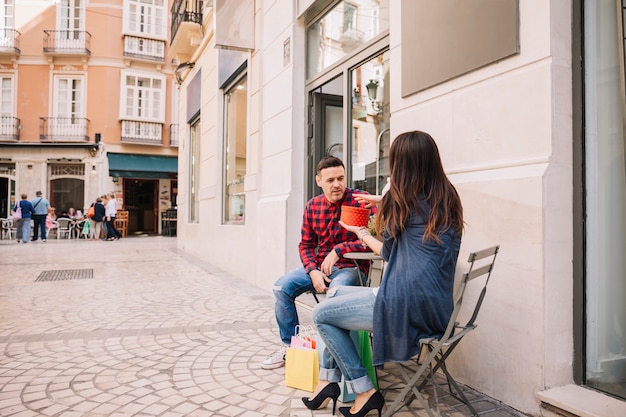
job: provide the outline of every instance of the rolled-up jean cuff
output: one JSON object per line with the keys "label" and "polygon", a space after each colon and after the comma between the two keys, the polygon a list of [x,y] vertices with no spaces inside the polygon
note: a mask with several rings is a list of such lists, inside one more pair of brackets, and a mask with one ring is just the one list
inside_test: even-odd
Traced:
{"label": "rolled-up jean cuff", "polygon": [[347,381],[347,383],[354,393],[360,394],[368,391],[374,388],[374,386],[368,375],[364,376],[351,381]]}
{"label": "rolled-up jean cuff", "polygon": [[319,380],[320,380],[338,383],[341,381],[341,371],[338,369],[330,369],[320,368],[319,375]]}

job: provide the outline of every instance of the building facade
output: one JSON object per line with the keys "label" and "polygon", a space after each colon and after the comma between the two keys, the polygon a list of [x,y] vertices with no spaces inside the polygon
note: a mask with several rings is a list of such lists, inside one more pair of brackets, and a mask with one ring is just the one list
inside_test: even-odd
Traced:
{"label": "building facade", "polygon": [[172,81],[174,64],[167,59],[169,43],[169,3],[161,1],[119,0],[92,2],[73,0],[49,1],[0,0],[0,80],[2,88],[0,110],[0,216],[5,219],[22,192],[33,198],[40,189],[59,213],[71,207],[84,211],[102,194],[115,193],[119,207],[129,212],[129,232],[157,233],[160,229],[160,213],[175,206],[177,189],[177,131],[171,105],[177,94],[176,84]]}
{"label": "building facade", "polygon": [[453,370],[462,382],[529,415],[626,416],[626,267],[623,257],[626,238],[624,15],[622,1],[447,0],[434,2],[418,0],[213,0],[175,0],[171,17],[181,22],[171,29],[171,54],[181,63],[175,71],[180,90],[178,112],[180,123],[178,247],[269,291],[277,277],[299,265],[297,250],[302,212],[306,199],[320,192],[314,186],[315,163],[326,154],[339,155],[347,165],[348,185],[379,193],[388,178],[387,156],[390,141],[402,131],[428,131],[438,143],[445,168],[461,196],[467,220],[458,269],[469,252],[496,244],[502,245],[476,332],[455,353]]}

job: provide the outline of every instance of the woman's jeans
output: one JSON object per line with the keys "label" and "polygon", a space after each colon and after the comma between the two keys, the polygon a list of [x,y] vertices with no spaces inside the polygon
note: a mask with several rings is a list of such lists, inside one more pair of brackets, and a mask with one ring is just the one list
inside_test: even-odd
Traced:
{"label": "woman's jeans", "polygon": [[347,382],[355,393],[363,393],[375,387],[362,363],[356,346],[349,332],[358,330],[373,331],[373,310],[376,297],[372,288],[354,287],[341,287],[333,294],[328,294],[326,300],[315,307],[312,313],[312,317],[322,341],[326,344],[321,361],[319,379],[331,382],[340,382],[342,373]]}
{"label": "woman's jeans", "polygon": [[[295,299],[302,294],[306,292],[315,290],[312,283],[311,279],[302,266],[289,272],[276,281],[273,288],[273,292],[276,299],[275,308],[275,316],[278,324],[280,336],[283,344],[288,345],[291,343],[291,337],[295,335],[296,326],[299,325],[299,321],[295,303]],[[327,287],[332,288],[338,285],[349,286],[360,285],[360,278],[359,271],[355,268],[345,268],[339,269],[334,266],[333,271],[329,277],[331,280]]]}

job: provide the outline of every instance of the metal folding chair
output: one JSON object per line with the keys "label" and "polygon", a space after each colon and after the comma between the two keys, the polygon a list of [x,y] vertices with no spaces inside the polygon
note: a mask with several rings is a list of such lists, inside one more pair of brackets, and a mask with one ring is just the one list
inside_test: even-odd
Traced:
{"label": "metal folding chair", "polygon": [[[430,417],[435,416],[421,393],[425,386],[430,382],[433,386],[438,415],[440,416],[436,394],[436,385],[434,379],[435,372],[441,370],[445,376],[450,394],[466,405],[474,416],[478,416],[478,414],[456,382],[448,370],[445,362],[465,335],[476,328],[476,319],[485,296],[487,287],[499,248],[499,245],[471,253],[468,258],[469,266],[468,271],[462,275],[457,291],[453,312],[443,336],[439,338],[434,337],[419,339],[420,353],[416,359],[418,369],[412,374],[414,368],[399,364],[399,368],[406,384],[395,400],[387,409],[384,415],[390,416],[397,412],[401,407],[410,405],[416,397]],[[463,325],[456,321],[461,308],[467,284],[479,277],[485,278],[483,285],[470,319]],[[429,352],[426,356],[422,358],[422,352]]]}

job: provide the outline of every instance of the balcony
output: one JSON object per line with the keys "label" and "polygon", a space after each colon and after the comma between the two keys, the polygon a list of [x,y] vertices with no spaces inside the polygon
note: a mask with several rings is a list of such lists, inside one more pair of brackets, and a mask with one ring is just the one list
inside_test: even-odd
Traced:
{"label": "balcony", "polygon": [[0,28],[0,57],[5,56],[13,57],[17,58],[21,52],[19,48],[19,38],[21,34],[18,30],[12,29]]}
{"label": "balcony", "polygon": [[78,56],[87,57],[91,55],[90,47],[91,35],[89,32],[77,30],[44,30],[44,42],[43,53],[50,56]]}
{"label": "balcony", "polygon": [[48,118],[44,117],[40,117],[40,140],[44,142],[88,142],[89,138],[88,135],[89,119],[76,117],[54,117]]}
{"label": "balcony", "polygon": [[10,141],[15,142],[19,141],[20,135],[21,126],[21,122],[19,118],[8,116],[0,116],[0,141]]}
{"label": "balcony", "polygon": [[122,120],[121,139],[122,143],[144,144],[151,145],[162,145],[162,134],[163,126],[161,123],[133,121],[129,120]]}
{"label": "balcony", "polygon": [[171,27],[171,36],[170,49],[172,54],[179,56],[179,62],[187,61],[194,51],[200,44],[202,37],[202,23],[203,19],[202,10],[203,4],[202,0],[175,0],[172,6],[171,11],[172,20]]}
{"label": "balcony", "polygon": [[137,59],[163,63],[165,60],[165,41],[150,39],[128,35],[124,35],[124,56],[127,57]]}

